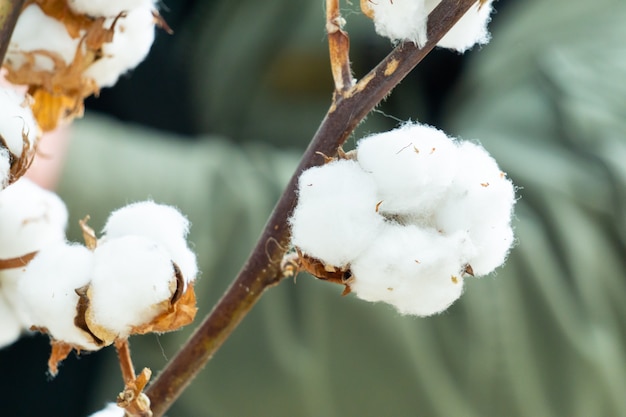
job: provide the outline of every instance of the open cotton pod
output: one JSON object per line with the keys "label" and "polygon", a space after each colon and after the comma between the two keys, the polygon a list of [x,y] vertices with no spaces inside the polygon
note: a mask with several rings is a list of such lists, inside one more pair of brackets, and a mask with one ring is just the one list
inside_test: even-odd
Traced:
{"label": "open cotton pod", "polygon": [[[115,15],[101,14],[85,14],[68,7],[68,0],[30,0],[19,17],[6,56],[4,66],[8,71],[6,77],[10,82],[28,86],[28,91],[34,99],[32,106],[36,118],[43,131],[53,130],[60,123],[82,115],[84,98],[99,92],[100,88],[113,85],[120,75],[133,68],[145,58],[153,42],[157,12],[152,1],[127,2],[127,7]],[[110,10],[106,2],[94,2],[93,7],[87,8],[93,12],[100,6],[107,14]],[[112,2],[115,11],[120,2]]]}
{"label": "open cotton pod", "polygon": [[183,293],[184,283],[179,269],[172,260],[165,248],[153,240],[144,237],[131,235],[108,240],[94,250],[94,265],[90,284],[79,291],[85,308],[83,312],[86,325],[93,334],[105,344],[109,344],[117,339],[126,338],[133,334],[143,334],[151,331],[162,332],[174,330],[191,322],[196,314],[194,287],[190,286]]}
{"label": "open cotton pod", "polygon": [[49,362],[50,374],[56,374],[58,362],[62,360],[73,350],[99,350],[103,345],[87,331],[76,324],[75,319],[79,297],[75,289],[85,286],[89,282],[93,264],[93,253],[83,246],[62,242],[44,247],[28,265],[18,284],[19,309],[22,316],[29,327],[49,334],[52,339],[52,352]]}

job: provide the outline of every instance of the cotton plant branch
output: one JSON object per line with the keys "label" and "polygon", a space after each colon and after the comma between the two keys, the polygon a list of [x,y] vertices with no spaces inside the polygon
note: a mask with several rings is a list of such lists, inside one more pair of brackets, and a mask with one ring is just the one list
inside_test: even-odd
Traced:
{"label": "cotton plant branch", "polygon": [[347,36],[341,29],[337,1],[327,0],[329,41],[333,74],[336,89],[332,104],[283,194],[278,202],[250,256],[237,277],[213,309],[183,347],[161,372],[145,392],[151,400],[153,417],[161,417],[214,354],[260,298],[266,289],[278,284],[283,277],[280,264],[290,242],[290,234],[287,220],[292,213],[296,200],[296,188],[299,175],[305,170],[324,161],[318,154],[334,155],[362,120],[435,46],[442,37],[477,0],[443,0],[429,16],[427,33],[428,41],[421,49],[411,43],[401,43],[375,68],[353,85],[347,58]]}

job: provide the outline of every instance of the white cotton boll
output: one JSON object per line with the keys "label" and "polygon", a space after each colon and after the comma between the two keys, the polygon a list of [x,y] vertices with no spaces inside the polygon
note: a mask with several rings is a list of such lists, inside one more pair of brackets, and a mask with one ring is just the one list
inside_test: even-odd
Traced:
{"label": "white cotton boll", "polygon": [[115,17],[122,13],[138,8],[154,6],[155,1],[151,0],[68,0],[69,7],[75,12],[79,14],[86,14],[95,17]]}
{"label": "white cotton boll", "polygon": [[38,250],[51,243],[63,242],[65,238],[65,228],[67,224],[68,214],[64,203],[56,194],[40,187],[33,182],[23,177],[0,192],[0,259],[9,259],[25,255]]}
{"label": "white cotton boll", "polygon": [[426,43],[427,39],[426,28],[428,13],[425,7],[424,0],[377,0],[375,1],[370,1],[368,5],[374,13],[373,19],[376,32],[380,35],[388,38],[394,41],[411,41],[421,47]]}
{"label": "white cotton boll", "polygon": [[[8,48],[6,59],[6,63],[15,69],[19,69],[27,60],[24,52],[47,51],[57,55],[68,65],[73,61],[80,38],[73,39],[67,31],[64,24],[51,17],[47,16],[36,4],[31,4],[24,9],[19,17]],[[55,69],[54,61],[46,54],[36,53],[34,63],[34,69],[51,72]]]}
{"label": "white cotton boll", "polygon": [[[492,0],[480,5],[478,2],[471,6],[470,8],[437,44],[440,47],[455,50],[462,53],[476,45],[483,45],[488,43],[490,39],[490,35],[487,26],[489,22],[492,9]],[[429,14],[441,1],[440,0],[426,0],[426,8]]]}
{"label": "white cotton boll", "polygon": [[[21,322],[15,313],[12,306],[5,298],[0,291],[0,348],[10,345],[20,337],[23,327]],[[3,284],[0,281],[0,290]]]}
{"label": "white cotton boll", "polygon": [[86,350],[95,350],[99,349],[89,334],[79,328],[74,324],[79,298],[75,290],[89,284],[93,263],[93,253],[85,247],[80,245],[70,245],[63,242],[43,248],[29,264],[19,282],[17,288],[19,299],[20,316],[24,318],[28,325],[47,329],[48,333],[56,340],[75,345]]}
{"label": "white cotton boll", "polygon": [[108,240],[97,247],[94,252],[94,265],[90,290],[91,321],[120,337],[128,337],[133,327],[146,324],[163,311],[163,306],[159,304],[170,299],[176,287],[175,271],[170,257],[166,249],[153,240],[139,236],[125,236]]}
{"label": "white cotton boll", "polygon": [[120,75],[136,67],[147,55],[154,40],[155,32],[155,20],[152,6],[148,1],[148,6],[135,9],[128,12],[125,16],[118,18],[109,18],[105,24],[105,28],[115,24],[115,31],[112,42],[102,45],[103,57],[88,67],[84,73],[85,77],[93,79],[101,87],[110,87],[116,83]]}
{"label": "white cotton boll", "polygon": [[309,169],[302,174],[299,179],[298,203],[290,220],[292,233],[292,243],[306,254],[336,267],[346,266],[363,250],[376,235],[384,223],[384,219],[376,211],[377,203],[375,185],[370,176],[362,171],[357,162],[350,160],[340,160],[322,166]]}
{"label": "white cotton boll", "polygon": [[144,201],[131,204],[114,211],[109,217],[104,228],[105,240],[128,235],[134,235],[143,236],[155,240],[169,251],[171,258],[181,270],[186,283],[193,281],[197,277],[198,271],[196,255],[188,247],[186,241],[190,225],[188,219],[175,208],[171,206],[156,203],[152,201]]}
{"label": "white cotton boll", "polygon": [[[40,134],[40,131],[24,94],[20,94],[12,88],[0,88],[0,149],[5,145],[11,153],[17,157],[21,157],[24,147],[24,134],[28,143],[28,148],[34,147]],[[2,172],[2,168],[0,168],[0,173]],[[3,155],[2,159],[6,159]],[[5,162],[0,162],[1,165]]]}
{"label": "white cotton boll", "polygon": [[432,229],[422,229],[416,226],[403,226],[396,224],[388,224],[383,233],[378,236],[367,250],[360,255],[352,264],[353,281],[349,284],[352,291],[361,299],[374,302],[382,301],[391,304],[402,314],[429,316],[443,311],[459,298],[463,290],[463,280],[461,275],[466,261],[459,256],[467,242],[466,236],[462,232],[451,236],[445,236]]}
{"label": "white cotton boll", "polygon": [[9,151],[5,147],[0,146],[0,191],[4,189],[8,184],[10,177],[10,168],[11,168]]}
{"label": "white cotton boll", "polygon": [[458,158],[458,152],[454,141],[441,131],[430,126],[415,124],[407,124],[400,128],[367,137],[359,141],[357,147],[357,159],[364,171],[371,173],[378,188],[378,200],[382,202],[379,208],[380,212],[387,215],[409,215],[427,221],[438,202],[445,194],[456,173]]}

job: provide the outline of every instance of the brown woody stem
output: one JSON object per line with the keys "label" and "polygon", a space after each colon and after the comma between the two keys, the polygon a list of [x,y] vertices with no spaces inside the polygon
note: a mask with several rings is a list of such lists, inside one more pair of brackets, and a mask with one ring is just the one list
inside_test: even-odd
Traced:
{"label": "brown woody stem", "polygon": [[287,221],[296,203],[297,180],[302,171],[324,162],[318,154],[335,155],[339,146],[344,143],[356,126],[434,47],[439,40],[477,0],[443,0],[430,15],[428,21],[428,43],[421,49],[410,43],[400,44],[375,68],[354,86],[346,90],[344,94],[336,95],[331,107],[303,156],[300,163],[268,221],[260,238],[239,274],[218,303],[182,348],[148,388],[146,394],[150,397],[154,417],[161,417],[218,349],[258,300],[266,289],[279,283],[282,278],[280,264],[290,240]]}

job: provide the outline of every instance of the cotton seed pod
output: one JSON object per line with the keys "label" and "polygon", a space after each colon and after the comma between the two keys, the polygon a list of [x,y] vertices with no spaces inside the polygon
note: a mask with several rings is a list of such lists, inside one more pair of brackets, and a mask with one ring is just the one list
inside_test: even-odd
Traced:
{"label": "cotton seed pod", "polygon": [[[134,333],[144,333],[143,329],[168,314],[174,314],[174,305],[181,299],[183,282],[177,267],[172,261],[166,249],[155,241],[141,236],[130,235],[108,240],[97,247],[94,252],[94,265],[90,284],[81,291],[86,325],[95,336],[105,344],[109,344],[119,338],[125,338]],[[172,330],[191,321],[188,317],[183,317],[181,322],[171,322],[170,327],[157,330],[162,331]],[[187,290],[193,292],[192,286]],[[195,305],[190,306],[195,309]]]}
{"label": "cotton seed pod", "polygon": [[2,87],[0,91],[0,190],[23,175],[35,156],[36,145],[41,133],[29,105],[29,101],[25,96],[8,87]]}

